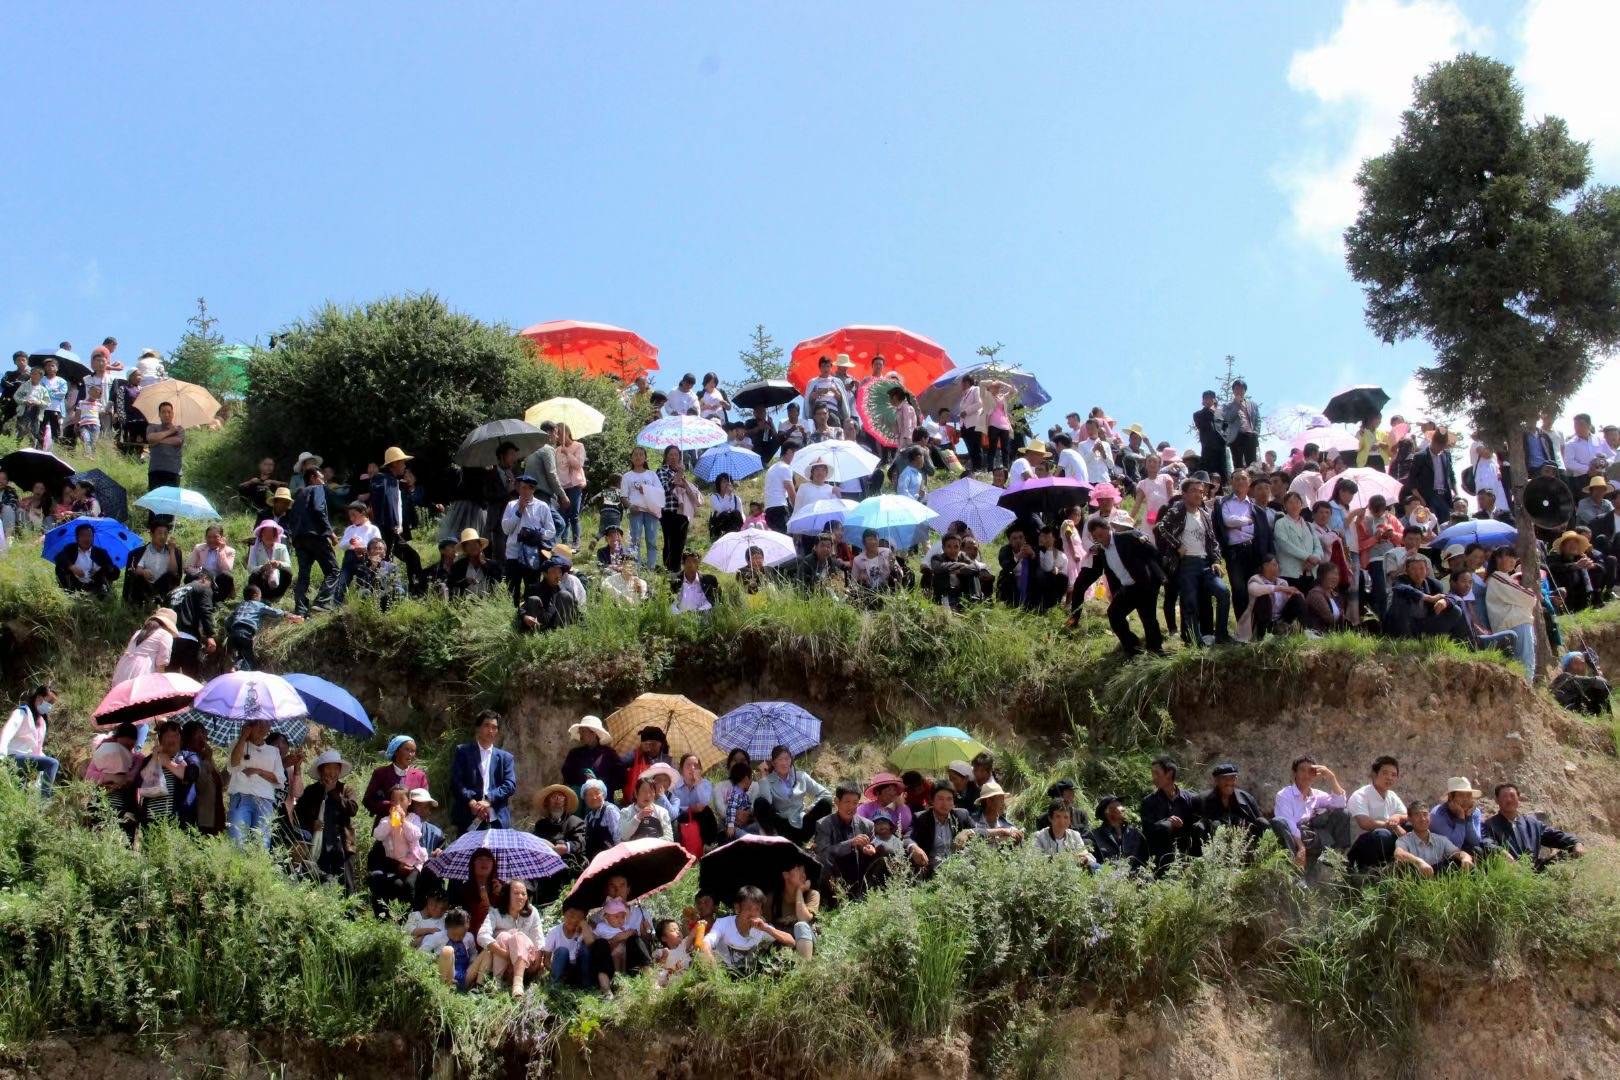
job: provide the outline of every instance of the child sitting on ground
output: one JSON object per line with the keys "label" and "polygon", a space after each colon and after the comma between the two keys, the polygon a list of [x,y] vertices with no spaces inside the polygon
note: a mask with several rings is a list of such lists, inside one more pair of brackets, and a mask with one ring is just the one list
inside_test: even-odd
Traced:
{"label": "child sitting on ground", "polygon": [[764,503],[757,501],[749,501],[749,514],[745,522],[745,528],[767,528]]}
{"label": "child sitting on ground", "polygon": [[602,920],[594,928],[595,938],[611,943],[611,970],[595,972],[602,992],[611,994],[612,975],[623,973],[626,969],[626,943],[636,931],[626,928],[629,910],[622,900],[613,898],[606,901],[602,911]]}
{"label": "child sitting on ground", "polygon": [[584,990],[589,984],[589,948],[595,939],[586,920],[586,910],[569,904],[563,908],[561,921],[548,932],[541,947],[541,965],[550,970],[553,984],[573,986]]}
{"label": "child sitting on ground", "polygon": [[421,946],[424,951],[437,955],[438,969],[442,981],[460,990],[467,990],[467,974],[478,952],[474,936],[468,933],[469,917],[463,909],[456,908],[444,915],[444,929],[425,938]]}
{"label": "child sitting on ground", "polygon": [[426,896],[421,910],[412,912],[408,918],[404,930],[411,938],[414,947],[422,948],[425,938],[444,932],[449,902],[447,894],[440,889]]}
{"label": "child sitting on ground", "polygon": [[663,987],[675,976],[689,968],[693,933],[689,932],[683,936],[680,923],[673,919],[665,919],[658,924],[658,935],[660,946],[654,953],[653,958],[658,967],[656,978],[658,986]]}

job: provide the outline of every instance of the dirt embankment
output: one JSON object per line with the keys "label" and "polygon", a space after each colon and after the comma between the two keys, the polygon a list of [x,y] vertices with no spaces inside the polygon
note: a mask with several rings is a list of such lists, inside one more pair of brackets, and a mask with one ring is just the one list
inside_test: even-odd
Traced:
{"label": "dirt embankment", "polygon": [[1364,783],[1373,757],[1389,753],[1401,762],[1402,775],[1396,790],[1404,797],[1440,797],[1449,776],[1464,775],[1488,794],[1497,782],[1516,782],[1529,806],[1574,829],[1620,837],[1620,766],[1608,728],[1562,710],[1511,672],[1497,665],[1436,659],[1423,669],[1328,653],[1316,658],[1299,676],[1260,681],[1234,671],[1180,684],[1171,694],[1170,711],[1179,735],[1186,740],[1188,786],[1206,784],[1210,764],[1231,760],[1243,769],[1242,781],[1265,806],[1289,780],[1289,762],[1306,753],[1334,770],[1348,791]]}

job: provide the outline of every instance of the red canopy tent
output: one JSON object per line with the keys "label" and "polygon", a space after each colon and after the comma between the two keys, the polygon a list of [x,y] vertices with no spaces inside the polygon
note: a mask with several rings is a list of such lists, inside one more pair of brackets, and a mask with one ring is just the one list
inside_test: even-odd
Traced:
{"label": "red canopy tent", "polygon": [[519,336],[531,342],[542,359],[559,367],[580,370],[592,375],[609,376],[627,384],[640,374],[658,369],[658,349],[633,331],[611,325],[567,320],[559,320],[535,324],[521,331]]}
{"label": "red canopy tent", "polygon": [[870,376],[873,357],[880,355],[886,360],[885,374],[895,376],[915,395],[955,365],[943,347],[934,341],[899,327],[858,325],[845,327],[799,343],[792,352],[787,378],[802,392],[810,379],[818,374],[819,359],[824,356],[834,359],[840,354],[847,354],[855,365],[849,373],[859,380]]}

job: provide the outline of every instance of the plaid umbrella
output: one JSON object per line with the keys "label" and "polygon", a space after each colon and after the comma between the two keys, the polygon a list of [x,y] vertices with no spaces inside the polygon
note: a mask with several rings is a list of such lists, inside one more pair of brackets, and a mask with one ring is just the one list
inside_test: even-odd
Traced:
{"label": "plaid umbrella", "polygon": [[727,442],[727,436],[723,428],[714,421],[694,416],[664,416],[649,424],[638,433],[636,441],[638,445],[648,448],[659,449],[675,446],[683,451],[707,449]]}
{"label": "plaid umbrella", "polygon": [[122,522],[128,522],[129,497],[125,488],[100,469],[93,469],[80,473],[74,474],[70,481],[76,484],[87,481],[92,484],[95,496],[100,506],[102,516]]}
{"label": "plaid umbrella", "polygon": [[700,456],[693,471],[704,482],[714,484],[718,475],[727,474],[736,482],[761,471],[764,467],[758,454],[746,447],[727,444],[704,451]]}
{"label": "plaid umbrella", "polygon": [[724,760],[724,753],[713,745],[712,738],[716,715],[682,695],[645,693],[606,718],[605,724],[611,734],[615,748],[623,752],[632,751],[640,740],[639,731],[648,726],[657,727],[665,733],[672,757],[677,759],[689,751],[697,754],[704,770]]}
{"label": "plaid umbrella", "polygon": [[744,886],[753,886],[769,894],[781,890],[781,875],[796,865],[803,867],[813,886],[819,880],[821,868],[816,859],[787,837],[744,835],[714,849],[699,861],[699,893],[709,893],[722,903],[730,903]]}
{"label": "plaid umbrella", "polygon": [[1016,520],[1016,514],[1000,506],[997,501],[1003,493],[1002,489],[970,477],[965,477],[926,494],[925,502],[937,515],[937,524],[946,529],[954,521],[964,521],[977,539],[987,540],[997,535]]}
{"label": "plaid umbrella", "polygon": [[865,381],[856,390],[855,407],[864,428],[879,444],[887,448],[899,447],[902,436],[899,430],[899,421],[894,407],[889,398],[890,388],[904,385],[897,379],[884,378]]}
{"label": "plaid umbrella", "polygon": [[820,744],[821,722],[806,710],[792,703],[780,701],[765,701],[742,705],[717,719],[711,737],[715,746],[727,752],[735,748],[745,749],[753,761],[766,760],[777,745],[785,745],[795,758]]}
{"label": "plaid umbrella", "polygon": [[546,878],[565,871],[566,865],[549,844],[530,832],[516,829],[493,828],[465,833],[427,863],[427,868],[444,880],[468,880],[471,858],[480,850],[487,849],[495,855],[498,872],[503,880],[536,880]]}
{"label": "plaid umbrella", "polygon": [[[194,707],[183,712],[174,714],[172,718],[183,726],[194,720],[202,723],[211,743],[217,746],[232,746],[240,733],[243,721],[239,719],[206,712]],[[308,722],[306,717],[271,720],[271,730],[285,735],[294,746],[302,746],[308,739]]]}
{"label": "plaid umbrella", "polygon": [[630,902],[666,889],[680,879],[696,859],[681,845],[657,838],[642,838],[618,844],[598,853],[580,876],[564,903],[564,907],[577,906],[589,910],[600,907],[604,901],[608,879],[622,875],[627,879]]}

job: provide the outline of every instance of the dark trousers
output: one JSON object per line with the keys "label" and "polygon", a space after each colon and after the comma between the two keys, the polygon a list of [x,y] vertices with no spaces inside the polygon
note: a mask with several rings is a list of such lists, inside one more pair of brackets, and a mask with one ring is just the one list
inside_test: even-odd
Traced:
{"label": "dark trousers", "polygon": [[1371,560],[1366,568],[1371,584],[1372,613],[1382,622],[1388,601],[1388,588],[1384,562],[1381,556]]}
{"label": "dark trousers", "polygon": [[832,812],[833,804],[829,798],[823,797],[805,812],[800,826],[795,827],[776,812],[768,799],[761,797],[754,801],[755,818],[763,831],[769,834],[784,836],[802,845],[814,836],[815,826],[818,821]]}
{"label": "dark trousers", "polygon": [[1251,642],[1259,643],[1277,624],[1291,621],[1297,623],[1303,623],[1305,608],[1303,596],[1295,593],[1280,601],[1276,593],[1253,598],[1254,610],[1251,615]]}
{"label": "dark trousers", "polygon": [[179,585],[179,575],[172,573],[167,573],[151,581],[133,573],[128,573],[125,580],[124,601],[133,606],[143,606],[155,601],[162,602]]}
{"label": "dark trousers", "polygon": [[779,533],[786,534],[789,517],[789,509],[785,506],[767,508],[765,512],[766,524],[768,529]]}
{"label": "dark trousers", "polygon": [[148,477],[149,491],[160,487],[171,486],[178,487],[180,482],[180,473],[161,470],[149,470]]}
{"label": "dark trousers", "polygon": [[983,433],[973,428],[965,428],[959,433],[967,449],[970,471],[975,472],[982,471],[984,464]]}
{"label": "dark trousers", "polygon": [[[1163,650],[1163,635],[1159,624],[1157,611],[1160,582],[1137,582],[1111,594],[1107,614],[1110,628],[1118,640],[1122,651],[1129,656],[1141,651],[1144,643],[1129,626],[1128,616],[1134,612],[1142,622],[1147,650],[1157,653]],[[1071,600],[1071,611],[1077,618],[1083,603],[1083,597],[1076,595]]]}
{"label": "dark trousers", "polygon": [[172,670],[177,670],[194,679],[200,678],[202,667],[202,643],[192,639],[176,637],[172,643],[170,666]]}
{"label": "dark trousers", "polygon": [[331,606],[332,598],[337,586],[339,569],[333,549],[326,537],[307,536],[296,538],[293,542],[293,551],[297,567],[297,574],[293,589],[295,614],[307,615],[310,610],[308,591],[312,567],[319,564],[323,577],[315,603],[315,607],[323,609]]}
{"label": "dark trousers", "polygon": [[1223,442],[1217,441],[1201,442],[1200,448],[1199,467],[1212,477],[1218,474],[1224,477],[1230,475],[1227,448]]}
{"label": "dark trousers", "polygon": [[1230,545],[1225,551],[1225,561],[1228,572],[1228,580],[1234,588],[1232,603],[1234,614],[1240,616],[1246,611],[1250,601],[1247,591],[1247,582],[1260,569],[1260,561],[1254,541]]}
{"label": "dark trousers", "polygon": [[664,565],[671,573],[678,572],[681,568],[681,557],[686,545],[690,521],[685,515],[673,512],[666,509],[660,519]]}
{"label": "dark trousers", "polygon": [[[639,935],[634,935],[625,941],[625,974],[632,974],[651,964],[651,955],[643,937]],[[613,975],[615,971],[612,958],[612,944],[604,939],[597,939],[590,947],[590,969],[593,973]]]}
{"label": "dark trousers", "polygon": [[[1210,559],[1183,555],[1177,566],[1177,584],[1180,602],[1183,636],[1193,644],[1200,644],[1200,634],[1212,634],[1219,643],[1229,639],[1228,625],[1230,601],[1230,591],[1227,585],[1217,574]],[[1215,615],[1212,626],[1204,627],[1199,617],[1205,600],[1213,600]]]}
{"label": "dark trousers", "polygon": [[1378,828],[1363,833],[1353,841],[1348,851],[1348,861],[1353,869],[1364,870],[1394,862],[1397,838],[1395,833],[1387,828]]}
{"label": "dark trousers", "polygon": [[540,579],[539,571],[531,570],[518,560],[508,560],[504,566],[504,575],[512,601],[517,606],[521,606],[524,599],[529,593],[532,587]]}
{"label": "dark trousers", "polygon": [[407,587],[414,596],[417,592],[422,574],[422,564],[421,557],[406,538],[398,534],[384,538],[388,557],[402,567],[406,573]]}
{"label": "dark trousers", "polygon": [[274,603],[287,593],[292,583],[292,572],[290,568],[281,568],[276,584],[272,587],[269,582],[265,567],[249,575],[248,584],[255,585],[260,588],[262,600],[267,603]]}
{"label": "dark trousers", "polygon": [[1256,433],[1239,433],[1230,443],[1231,459],[1233,468],[1246,468],[1253,465],[1258,457],[1258,438]]}
{"label": "dark trousers", "polygon": [[1011,431],[1007,429],[989,427],[984,451],[987,467],[992,469],[999,465],[1010,467],[1011,453],[1010,447]]}

